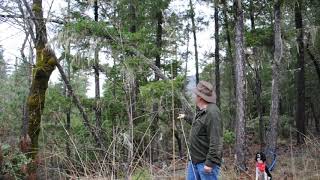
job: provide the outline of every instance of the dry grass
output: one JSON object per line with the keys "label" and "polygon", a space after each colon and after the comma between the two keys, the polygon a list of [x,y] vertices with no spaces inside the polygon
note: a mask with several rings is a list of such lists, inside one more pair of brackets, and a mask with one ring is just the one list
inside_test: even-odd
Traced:
{"label": "dry grass", "polygon": [[[40,164],[41,168],[41,179],[84,179],[98,179],[116,179],[111,176],[112,167],[118,170],[117,175],[117,179],[125,179],[127,166],[124,164],[120,164],[116,163],[116,167],[111,166],[111,162],[103,162],[97,155],[95,160],[87,160],[86,158],[82,158],[81,164],[78,158],[70,159],[72,158],[66,156],[65,153],[59,153],[59,149],[56,149],[50,146],[50,152],[42,152],[42,160]],[[306,137],[305,145],[295,145],[290,139],[285,141],[283,140],[279,141],[277,153],[277,162],[274,170],[272,173],[274,180],[320,180],[320,142],[319,138],[313,137]],[[151,168],[148,162],[142,161],[132,174],[132,179],[135,180],[153,179],[160,180],[169,180],[174,179],[178,180],[185,179],[186,158],[181,160],[177,160],[175,168],[176,170],[175,178],[173,178],[173,168],[170,161],[166,162],[154,163]],[[254,157],[255,151],[259,146],[254,144],[250,150],[248,160],[248,171],[243,173],[240,176],[234,169],[234,160],[231,154],[224,158],[224,164],[222,167],[220,180],[255,179],[255,166]],[[78,149],[80,154],[84,154],[85,149]]]}
{"label": "dry grass", "polygon": [[[293,142],[289,141],[282,141],[279,145],[277,160],[277,163],[273,172],[271,172],[274,180],[320,180],[320,142],[319,138],[313,137],[305,137],[305,144],[297,146]],[[255,175],[254,162],[252,159],[248,164],[249,169],[246,173],[242,173],[241,178],[237,174],[231,166],[233,160],[226,158],[226,164],[229,168],[225,167],[222,170],[221,175],[221,179],[224,180],[249,179],[254,179]]]}

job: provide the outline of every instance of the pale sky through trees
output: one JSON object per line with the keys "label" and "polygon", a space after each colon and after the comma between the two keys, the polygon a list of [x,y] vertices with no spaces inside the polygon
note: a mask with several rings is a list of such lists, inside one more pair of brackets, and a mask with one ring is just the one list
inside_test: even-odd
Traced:
{"label": "pale sky through trees", "polygon": [[[201,65],[206,62],[210,63],[214,61],[213,57],[209,58],[207,55],[214,52],[214,40],[212,37],[214,33],[214,26],[213,15],[214,11],[211,3],[193,1],[195,9],[196,18],[200,16],[204,21],[208,21],[208,26],[202,25],[196,22],[197,27],[202,29],[201,31],[197,30],[197,39],[199,55],[200,73],[202,68]],[[4,50],[4,58],[9,69],[9,72],[14,70],[16,58],[20,64],[21,55],[20,54],[20,50],[26,34],[23,32],[22,28],[17,25],[7,22],[0,21],[0,45]],[[55,16],[67,13],[61,10],[66,8],[66,2],[61,0],[53,0],[55,1],[43,0],[44,13],[44,17],[50,17],[54,14]],[[175,12],[176,14],[183,13],[185,14],[189,7],[189,1],[173,0],[166,11],[171,12]],[[190,52],[188,64],[188,75],[195,75],[195,70],[193,39],[192,33],[189,31],[189,50]],[[52,23],[47,23],[49,41],[59,56],[59,52],[55,46],[55,42],[52,40],[57,33],[51,31],[53,27]],[[94,80],[93,69],[90,73],[87,94],[90,97],[94,97]],[[57,82],[59,78],[59,74],[56,68],[50,79],[51,84]],[[103,64],[107,63],[107,55],[100,52],[100,62]],[[100,77],[101,93],[104,82],[105,75],[102,73]],[[179,47],[179,52],[185,52],[187,48],[181,44]],[[88,9],[88,14],[93,16],[92,9]],[[48,12],[51,2],[52,4],[52,8],[48,16]],[[25,54],[28,55],[28,45],[26,45]],[[184,20],[183,24],[186,26],[188,22]],[[1,14],[6,14],[5,12],[1,12]],[[184,63],[181,67],[185,67]],[[181,59],[183,57],[177,57]]]}

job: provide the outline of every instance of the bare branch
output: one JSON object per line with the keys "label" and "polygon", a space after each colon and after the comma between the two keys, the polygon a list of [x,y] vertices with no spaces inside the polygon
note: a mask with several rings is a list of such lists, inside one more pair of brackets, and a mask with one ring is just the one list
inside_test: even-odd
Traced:
{"label": "bare branch", "polygon": [[[106,150],[103,144],[102,140],[96,133],[95,128],[90,125],[89,117],[88,117],[84,107],[82,105],[79,98],[74,93],[74,91],[61,65],[60,66],[58,59],[56,65],[65,84],[68,90],[68,92],[72,98],[73,101],[79,110],[82,116],[84,125],[88,130],[91,134],[92,136],[102,149],[105,153]],[[64,57],[63,55],[62,57]]]}
{"label": "bare branch", "polygon": [[[18,19],[16,18],[26,19],[30,19],[34,21],[35,20],[39,20],[42,18],[30,17],[25,17],[22,15],[13,15],[9,14],[5,15],[4,14],[0,14],[0,17],[5,18],[11,18]],[[66,22],[56,19],[51,19],[43,18],[46,22],[50,22],[59,24],[63,24]]]}
{"label": "bare branch", "polygon": [[[31,17],[34,18],[36,17],[33,12],[28,3],[26,0],[22,0],[22,1],[26,8]],[[37,26],[38,24],[37,20],[33,19],[33,21]]]}
{"label": "bare branch", "polygon": [[24,53],[25,46],[28,38],[29,37],[29,33],[26,33],[26,36],[24,40],[21,48],[20,51],[23,62],[26,62],[25,58],[26,60],[26,57]]}
{"label": "bare branch", "polygon": [[35,35],[33,29],[33,25],[31,20],[29,19],[25,19],[24,16],[25,18],[25,13],[22,6],[21,0],[16,0],[17,3],[21,14],[22,14],[24,20],[27,20],[25,21],[27,28],[24,28],[26,33],[29,33],[33,42],[35,43],[35,38],[36,40]]}

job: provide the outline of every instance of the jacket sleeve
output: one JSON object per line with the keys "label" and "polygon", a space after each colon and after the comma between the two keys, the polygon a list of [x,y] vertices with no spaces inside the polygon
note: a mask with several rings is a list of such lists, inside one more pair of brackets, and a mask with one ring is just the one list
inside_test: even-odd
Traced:
{"label": "jacket sleeve", "polygon": [[207,130],[209,142],[209,149],[208,153],[206,157],[205,165],[211,167],[213,167],[215,163],[216,164],[220,166],[221,164],[222,155],[223,143],[223,123],[220,114],[219,110],[215,109],[213,111],[209,111],[206,118]]}
{"label": "jacket sleeve", "polygon": [[184,119],[187,123],[191,125],[192,124],[194,119],[194,115],[193,114],[189,114],[187,112],[184,118]]}

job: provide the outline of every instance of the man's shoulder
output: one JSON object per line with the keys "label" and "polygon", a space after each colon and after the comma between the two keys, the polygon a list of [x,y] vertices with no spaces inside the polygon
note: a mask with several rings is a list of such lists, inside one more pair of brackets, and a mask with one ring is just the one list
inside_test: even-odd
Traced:
{"label": "man's shoulder", "polygon": [[207,107],[207,112],[212,113],[220,113],[220,110],[218,106],[214,103],[209,103]]}
{"label": "man's shoulder", "polygon": [[210,123],[215,122],[215,123],[220,121],[221,117],[220,111],[218,106],[215,104],[212,103],[208,104],[206,111],[207,112],[206,115],[207,113],[206,118],[206,123]]}

